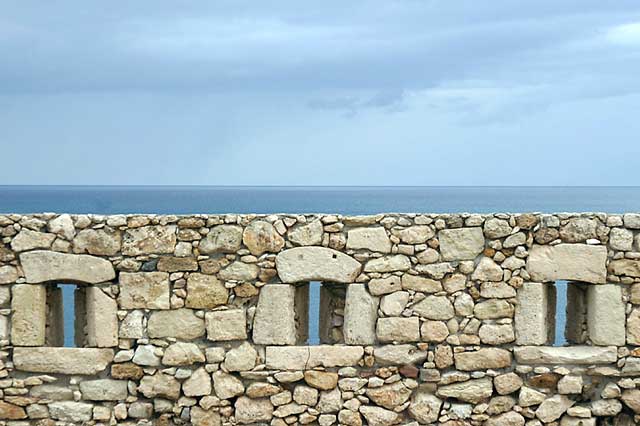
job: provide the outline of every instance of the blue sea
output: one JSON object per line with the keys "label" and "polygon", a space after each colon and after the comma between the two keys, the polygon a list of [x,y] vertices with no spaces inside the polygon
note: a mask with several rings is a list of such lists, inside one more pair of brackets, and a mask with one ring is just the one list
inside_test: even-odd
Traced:
{"label": "blue sea", "polygon": [[[21,213],[52,212],[110,214],[148,213],[167,214],[220,213],[335,213],[347,215],[374,214],[384,212],[411,212],[434,213],[461,212],[479,213],[504,212],[603,212],[611,213],[640,212],[640,187],[273,187],[159,186],[0,186],[0,213]],[[73,299],[71,286],[63,286],[65,309],[65,345],[73,347]],[[563,331],[565,321],[564,308],[566,304],[566,283],[559,282],[558,292],[556,344],[564,344]],[[318,313],[319,291],[317,286],[311,286],[310,312]],[[317,315],[310,317],[310,343],[317,343]]]}

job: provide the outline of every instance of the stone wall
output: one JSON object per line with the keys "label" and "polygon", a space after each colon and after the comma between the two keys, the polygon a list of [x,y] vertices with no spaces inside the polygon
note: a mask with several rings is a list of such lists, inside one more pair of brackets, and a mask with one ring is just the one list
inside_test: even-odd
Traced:
{"label": "stone wall", "polygon": [[[118,216],[41,214],[0,216],[0,425],[100,424],[209,425],[253,424],[386,425],[400,424],[568,426],[606,424],[634,424],[640,417],[640,358],[640,215],[572,214],[417,215],[413,214],[346,217],[334,215],[270,215]],[[570,346],[553,347],[558,280],[569,280],[566,336]],[[63,303],[59,284],[75,283],[75,348],[64,348]],[[320,345],[308,346],[309,282],[321,282]]]}

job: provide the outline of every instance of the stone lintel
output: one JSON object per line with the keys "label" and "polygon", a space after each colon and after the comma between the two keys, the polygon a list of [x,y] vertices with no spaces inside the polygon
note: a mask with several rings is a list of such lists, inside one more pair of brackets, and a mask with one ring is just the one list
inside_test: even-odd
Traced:
{"label": "stone lintel", "polygon": [[517,362],[523,364],[578,364],[582,365],[599,364],[607,364],[616,363],[617,359],[617,347],[613,346],[606,347],[588,346],[574,346],[562,347],[540,346],[523,346],[514,348],[514,355]]}
{"label": "stone lintel", "polygon": [[266,346],[266,368],[286,370],[300,370],[309,369],[317,367],[335,367],[354,366],[358,364],[364,354],[364,348],[360,346],[332,345],[320,345],[316,346]]}
{"label": "stone lintel", "polygon": [[20,260],[27,283],[39,283],[55,281],[62,282],[73,282],[95,284],[110,281],[115,278],[115,271],[112,264],[106,259],[89,255],[79,254],[72,254],[41,250],[20,253]]}
{"label": "stone lintel", "polygon": [[15,347],[13,354],[13,360],[16,370],[41,373],[75,374],[80,375],[94,375],[106,369],[107,365],[113,360],[114,353],[112,349],[86,348],[42,347],[37,348],[29,347]]}

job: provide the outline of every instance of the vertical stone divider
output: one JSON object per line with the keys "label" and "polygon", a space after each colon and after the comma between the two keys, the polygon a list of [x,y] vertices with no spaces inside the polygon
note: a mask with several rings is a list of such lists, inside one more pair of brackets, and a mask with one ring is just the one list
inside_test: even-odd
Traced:
{"label": "vertical stone divider", "polygon": [[295,291],[294,308],[296,327],[296,344],[305,344],[308,342],[309,332],[309,293],[310,285],[308,282],[303,284],[299,284],[295,286]]}
{"label": "vertical stone divider", "polygon": [[555,336],[555,325],[556,291],[554,283],[547,283],[525,282],[520,289],[517,290],[517,303],[515,311],[515,315],[516,345],[547,345],[553,343]]}
{"label": "vertical stone divider", "polygon": [[118,330],[117,307],[116,301],[109,296],[98,287],[92,286],[85,289],[86,297],[86,326],[87,346],[94,347],[114,347],[118,345]]}
{"label": "vertical stone divider", "polygon": [[259,296],[253,323],[253,340],[254,344],[271,345],[294,345],[300,342],[300,336],[306,333],[298,330],[300,325],[306,323],[306,317],[302,316],[295,303],[305,303],[302,299],[306,287],[307,299],[306,304],[308,305],[308,286],[303,286],[299,291],[294,284],[278,284],[267,284],[261,288]]}
{"label": "vertical stone divider", "polygon": [[42,346],[45,344],[46,324],[46,287],[43,285],[25,284],[14,285],[12,291],[12,298],[11,305],[12,309],[11,328],[11,341],[14,346]]}
{"label": "vertical stone divider", "polygon": [[64,346],[64,307],[62,289],[56,285],[48,285],[46,288],[46,294],[47,316],[46,323],[45,346],[58,347]]}
{"label": "vertical stone divider", "polygon": [[621,285],[615,284],[598,284],[587,286],[587,323],[589,339],[595,345],[611,346],[609,345],[624,346],[626,341],[626,304],[623,299],[623,290]]}
{"label": "vertical stone divider", "polygon": [[371,295],[364,284],[354,283],[347,286],[345,305],[344,327],[343,330],[345,343],[351,345],[370,345],[375,344],[376,338],[376,330],[377,314],[379,303],[379,298]]}
{"label": "vertical stone divider", "polygon": [[75,346],[80,348],[87,346],[86,313],[86,287],[81,286],[77,286],[74,293],[74,304],[75,308],[74,317],[74,338]]}
{"label": "vertical stone divider", "polygon": [[587,311],[586,296],[586,284],[575,282],[567,282],[567,299],[566,316],[565,335],[566,339],[569,344],[584,344],[586,341],[586,315]]}

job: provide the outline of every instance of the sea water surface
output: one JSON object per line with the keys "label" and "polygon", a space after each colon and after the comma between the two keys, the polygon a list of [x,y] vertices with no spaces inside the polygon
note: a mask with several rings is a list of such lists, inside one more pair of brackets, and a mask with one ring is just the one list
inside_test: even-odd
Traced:
{"label": "sea water surface", "polygon": [[[225,213],[330,213],[349,215],[373,214],[387,212],[435,213],[469,212],[474,213],[509,212],[605,212],[609,213],[640,212],[640,187],[258,187],[174,186],[0,186],[0,213],[34,213],[39,212],[117,214],[148,213],[164,214]],[[65,312],[65,346],[73,346],[73,287],[66,284],[63,288]],[[556,344],[564,344],[563,332],[565,321],[566,283],[559,281],[556,329]],[[311,285],[310,304],[310,343],[317,343],[319,290],[318,285]]]}

